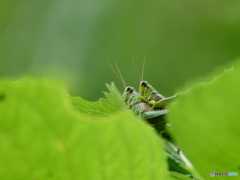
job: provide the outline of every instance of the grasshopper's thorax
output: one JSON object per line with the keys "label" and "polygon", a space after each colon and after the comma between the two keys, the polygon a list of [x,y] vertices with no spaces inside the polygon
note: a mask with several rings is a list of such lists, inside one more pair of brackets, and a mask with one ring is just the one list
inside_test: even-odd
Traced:
{"label": "grasshopper's thorax", "polygon": [[139,92],[141,97],[142,95],[142,98],[147,99],[149,101],[158,101],[165,98],[163,97],[165,96],[163,96],[154,88],[146,81],[141,81],[140,83]]}

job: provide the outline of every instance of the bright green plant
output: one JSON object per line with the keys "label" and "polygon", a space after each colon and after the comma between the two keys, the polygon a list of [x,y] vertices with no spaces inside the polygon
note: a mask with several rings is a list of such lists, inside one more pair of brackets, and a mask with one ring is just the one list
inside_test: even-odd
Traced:
{"label": "bright green plant", "polygon": [[[216,73],[209,78],[205,79],[205,83],[200,83],[190,89],[187,87],[183,89],[184,92],[179,98],[170,108],[169,121],[173,124],[170,128],[172,133],[174,133],[176,140],[196,168],[205,179],[212,179],[209,175],[210,171],[219,172],[238,172],[239,175],[240,169],[240,155],[239,157],[240,147],[239,141],[240,135],[239,106],[240,95],[239,93],[240,85],[240,63],[230,66],[233,68],[216,77]],[[228,177],[232,179],[239,179],[239,176],[237,177]]]}
{"label": "bright green plant", "polygon": [[[105,95],[108,99],[92,103],[77,97],[70,97],[62,86],[55,82],[50,80],[36,80],[29,78],[23,78],[16,82],[9,80],[1,81],[0,86],[0,122],[1,126],[0,137],[1,146],[0,153],[0,179],[55,179],[115,179],[168,179],[169,175],[167,169],[166,156],[163,149],[163,143],[155,134],[154,130],[148,127],[143,121],[139,121],[126,107],[119,93],[114,86],[108,86],[111,92]],[[71,98],[75,105],[74,109],[71,103]]]}
{"label": "bright green plant", "polygon": [[[110,179],[130,180],[152,179],[156,180],[175,179],[190,179],[175,171],[169,171],[169,163],[166,156],[171,156],[176,159],[176,152],[167,146],[150,125],[137,117],[128,109],[114,85],[108,85],[109,93],[105,93],[106,98],[96,102],[90,102],[78,97],[73,97],[69,95],[63,85],[51,80],[40,80],[29,78],[23,78],[17,81],[3,79],[0,83],[0,179],[68,179],[87,179],[93,180]],[[183,92],[169,108],[170,112],[166,119],[171,123],[170,130],[180,148],[193,165],[190,170],[196,179],[211,179],[209,171],[222,172],[239,172],[239,165],[240,159],[239,152],[240,146],[238,142],[240,135],[239,129],[240,125],[238,110],[240,97],[239,93],[240,85],[239,81],[240,73],[240,65],[236,63],[234,69],[212,79],[213,75],[201,81],[207,83],[193,83],[180,91]],[[237,176],[230,179],[238,179]]]}

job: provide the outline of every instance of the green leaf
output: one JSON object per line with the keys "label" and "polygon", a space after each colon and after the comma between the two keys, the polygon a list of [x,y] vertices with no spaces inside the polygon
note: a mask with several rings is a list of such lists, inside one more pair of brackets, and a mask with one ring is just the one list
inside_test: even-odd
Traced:
{"label": "green leaf", "polygon": [[[16,82],[10,80],[0,81],[0,88],[0,179],[8,180],[9,179],[40,179],[68,179],[98,180],[105,179],[113,180],[152,179],[168,179],[169,175],[167,169],[166,156],[163,147],[163,143],[156,135],[154,131],[142,121],[135,117],[130,111],[126,110],[109,115],[104,120],[98,121],[93,121],[88,115],[77,111],[70,102],[70,99],[62,85],[50,80],[36,80],[29,78],[24,78]],[[109,95],[109,101],[113,101],[114,97],[117,93],[114,89]]]}
{"label": "green leaf", "polygon": [[110,85],[106,84],[107,87],[111,93],[104,92],[106,99],[101,98],[99,101],[93,102],[88,101],[80,97],[72,96],[71,95],[72,102],[74,106],[78,111],[92,116],[96,116],[99,117],[109,115],[120,110],[127,110],[127,108],[124,102],[123,101],[121,96],[119,92],[113,83]]}
{"label": "green leaf", "polygon": [[203,177],[207,179],[211,179],[210,174],[211,171],[218,172],[239,172],[240,164],[240,158],[239,154],[240,150],[239,140],[240,136],[239,105],[240,93],[239,95],[240,83],[239,79],[240,75],[240,64],[236,63],[234,66],[234,70],[226,72],[209,82],[199,84],[193,88],[188,90],[180,96],[178,100],[170,107],[170,111],[169,120],[172,124],[171,131],[183,151]]}

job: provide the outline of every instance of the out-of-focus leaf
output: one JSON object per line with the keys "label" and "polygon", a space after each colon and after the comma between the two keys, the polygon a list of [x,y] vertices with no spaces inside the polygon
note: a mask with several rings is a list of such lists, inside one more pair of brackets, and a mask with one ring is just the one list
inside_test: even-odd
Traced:
{"label": "out-of-focus leaf", "polygon": [[211,179],[210,174],[211,171],[218,172],[239,172],[240,162],[240,158],[239,153],[240,149],[239,140],[240,136],[239,105],[240,93],[239,95],[240,83],[239,79],[240,75],[240,64],[236,63],[234,66],[234,70],[227,72],[215,78],[211,82],[202,83],[187,91],[180,96],[178,101],[171,106],[170,109],[169,121],[172,123],[171,130],[180,146],[193,164],[205,179]]}
{"label": "out-of-focus leaf", "polygon": [[34,80],[29,78],[25,78],[15,82],[8,80],[0,82],[0,179],[8,180],[9,179],[59,179],[86,179],[91,180],[112,179],[116,180],[135,179],[168,179],[167,164],[162,142],[146,124],[135,117],[128,111],[123,111],[113,114],[101,121],[91,121],[91,118],[83,113],[75,111],[65,90],[62,86],[55,82],[50,80]]}

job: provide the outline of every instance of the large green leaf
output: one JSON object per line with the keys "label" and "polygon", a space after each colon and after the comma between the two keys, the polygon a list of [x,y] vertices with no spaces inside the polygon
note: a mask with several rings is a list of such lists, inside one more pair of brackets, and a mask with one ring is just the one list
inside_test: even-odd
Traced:
{"label": "large green leaf", "polygon": [[107,116],[100,121],[93,121],[87,114],[76,111],[70,102],[69,96],[61,85],[51,80],[34,80],[29,78],[25,78],[15,82],[8,80],[0,82],[0,179],[8,180],[9,179],[37,179],[41,180],[46,179],[68,179],[98,180],[105,179],[113,180],[140,179],[168,179],[168,174],[165,154],[162,141],[156,136],[152,129],[143,122],[138,119],[128,110],[123,110]]}
{"label": "large green leaf", "polygon": [[180,146],[196,168],[201,174],[201,175],[207,179],[211,179],[210,174],[211,171],[218,172],[239,172],[240,164],[240,146],[239,142],[240,134],[239,107],[240,93],[239,95],[240,83],[239,79],[240,75],[240,64],[236,63],[233,70],[227,72],[210,81],[207,77],[208,82],[202,83],[187,91],[180,96],[178,101],[170,107],[170,112],[169,121],[172,123],[171,130]]}

